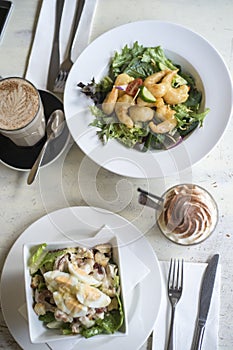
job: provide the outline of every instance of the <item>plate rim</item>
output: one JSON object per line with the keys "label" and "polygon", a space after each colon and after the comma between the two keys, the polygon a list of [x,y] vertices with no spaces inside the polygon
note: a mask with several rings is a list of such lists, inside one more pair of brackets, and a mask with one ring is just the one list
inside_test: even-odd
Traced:
{"label": "plate rim", "polygon": [[[2,300],[1,298],[2,311],[4,318],[9,330],[16,341],[22,346],[26,340],[23,340],[24,337],[28,337],[27,340],[29,339],[28,325],[26,323],[20,327],[24,327],[24,333],[28,335],[19,336],[17,329],[12,329],[12,324],[10,325],[8,312],[4,305],[4,289],[6,285],[5,283],[2,283],[3,280],[6,280],[7,276],[7,268],[10,269],[9,262],[11,261],[14,254],[19,245],[23,246],[28,240],[25,241],[32,231],[36,229],[37,225],[42,226],[48,222],[51,224],[51,219],[59,216],[66,215],[66,212],[71,213],[79,214],[84,215],[84,217],[88,214],[93,213],[93,210],[97,211],[97,215],[102,217],[97,219],[103,223],[101,225],[107,224],[104,220],[108,214],[110,217],[110,219],[114,219],[114,223],[112,227],[111,224],[107,223],[108,226],[114,230],[114,231],[119,229],[114,226],[117,222],[117,225],[126,225],[133,233],[136,237],[136,239],[131,246],[133,250],[139,250],[139,244],[142,243],[142,245],[148,249],[147,254],[149,253],[152,260],[152,256],[154,261],[151,260],[150,265],[151,272],[145,278],[145,279],[149,278],[151,280],[147,280],[147,285],[154,278],[153,273],[157,272],[157,277],[160,280],[153,281],[152,285],[156,285],[156,289],[158,294],[157,312],[153,316],[149,322],[145,331],[146,333],[141,340],[140,344],[137,343],[138,348],[143,345],[146,340],[149,336],[152,331],[158,315],[161,302],[162,284],[161,276],[161,272],[159,262],[155,252],[149,242],[141,233],[139,229],[126,219],[119,215],[104,209],[96,207],[80,206],[75,206],[73,207],[69,207],[56,210],[43,216],[34,222],[20,235],[11,248],[8,254],[6,259],[2,270],[1,283],[1,290]],[[129,340],[128,336],[122,337],[110,338],[115,342]],[[62,236],[57,227],[53,233],[52,231],[52,237],[49,237],[48,241],[54,240],[54,234]],[[145,293],[145,287],[140,284],[136,289],[140,287],[139,292],[139,298],[142,293],[142,289]],[[19,269],[23,276],[23,271],[20,270],[23,269],[23,259],[21,259],[21,269],[18,265],[17,269]],[[30,241],[34,241],[36,242],[41,238],[37,238],[30,236]],[[90,225],[84,222],[84,227],[89,229],[89,235],[90,233]],[[101,342],[100,338],[95,340],[98,347],[98,342]],[[129,318],[129,323],[128,327],[130,331],[131,320]],[[45,344],[41,344],[41,349],[45,349]],[[154,299],[155,292],[153,289],[153,295],[150,297]],[[96,230],[98,224],[99,226],[99,221],[95,225]],[[135,323],[135,315],[133,321]],[[141,302],[144,302],[143,299],[141,299]],[[147,303],[147,298],[143,298],[146,300]],[[7,299],[10,295],[8,294]],[[114,346],[114,343],[111,344]],[[78,344],[80,345],[80,341]],[[24,297],[25,299],[25,292]]]}
{"label": "plate rim", "polygon": [[[221,140],[226,130],[232,116],[233,94],[232,80],[229,69],[220,53],[216,49],[208,40],[198,33],[191,29],[183,25],[178,24],[174,22],[153,20],[146,20],[132,22],[115,27],[104,33],[99,36],[90,43],[75,62],[68,77],[64,94],[64,108],[68,127],[76,144],[82,149],[82,151],[96,163],[108,170],[120,175],[136,178],[153,178],[170,175],[184,170],[194,165],[209,154]],[[229,102],[225,108],[226,110],[226,116],[221,123],[222,127],[217,133],[209,137],[209,142],[203,147],[205,150],[199,150],[200,155],[196,155],[190,142],[191,137],[187,139],[179,145],[169,151],[169,157],[173,158],[170,160],[171,168],[166,167],[162,174],[155,170],[151,170],[151,173],[143,174],[133,174],[131,170],[124,169],[122,170],[117,168],[117,166],[109,165],[94,158],[97,155],[90,155],[91,151],[84,142],[80,143],[80,136],[77,140],[77,133],[74,129],[71,120],[73,115],[70,103],[74,98],[74,94],[72,82],[73,78],[73,74],[77,73],[78,65],[80,68],[80,62],[82,65],[82,60],[86,59],[89,52],[101,43],[103,47],[104,40],[108,40],[114,34],[116,35],[120,32],[130,30],[141,25],[147,28],[154,25],[157,26],[165,25],[170,29],[181,31],[195,38],[198,43],[204,43],[204,49],[214,54],[213,64],[220,64],[220,67],[226,78],[224,81],[227,87]],[[178,149],[178,146],[181,153],[187,150],[189,158],[185,164],[178,164],[179,169],[171,163],[174,163],[174,149]],[[136,37],[130,39],[126,36],[125,42],[129,45],[137,40],[138,40],[139,44],[143,44],[140,39],[133,39]],[[200,140],[203,140],[204,127],[199,133]],[[102,68],[106,60],[105,51],[104,51]],[[195,57],[194,61],[197,61],[202,65],[199,58]],[[119,50],[118,43],[115,46],[115,51]],[[110,46],[109,51],[108,60],[110,57],[110,52],[112,48]],[[93,75],[95,75],[95,68],[92,67]],[[187,45],[182,45],[182,50],[188,50],[183,47]],[[76,78],[76,86],[79,80],[80,78]],[[180,54],[181,50],[177,50],[177,54]],[[191,61],[191,65],[195,66],[194,62]],[[122,150],[124,146],[121,145],[121,148],[116,148]],[[164,48],[170,50],[170,46]],[[156,156],[156,158],[162,159],[160,156]],[[206,107],[208,107],[208,100],[206,103]],[[200,76],[203,80],[206,77]],[[168,151],[164,151],[167,155],[168,155]],[[213,109],[210,113],[214,114]],[[164,37],[161,41],[165,41]],[[121,38],[118,42],[122,42]],[[89,100],[89,106],[91,103]]]}

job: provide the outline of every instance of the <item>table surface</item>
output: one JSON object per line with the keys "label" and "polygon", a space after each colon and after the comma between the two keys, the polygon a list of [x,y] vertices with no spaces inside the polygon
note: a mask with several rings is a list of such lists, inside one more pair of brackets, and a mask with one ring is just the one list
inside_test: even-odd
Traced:
{"label": "table surface", "polygon": [[[101,207],[119,214],[134,223],[145,235],[153,247],[159,259],[168,260],[172,257],[182,257],[187,261],[205,262],[213,253],[220,252],[222,268],[221,283],[221,300],[219,338],[219,350],[229,350],[233,348],[233,293],[233,256],[232,252],[233,240],[233,225],[232,206],[233,188],[232,184],[233,172],[233,161],[232,144],[233,126],[231,121],[223,137],[211,153],[194,166],[181,174],[163,179],[154,179],[146,180],[126,178],[111,173],[99,167],[90,160],[85,159],[85,167],[79,168],[85,154],[73,143],[57,161],[41,170],[40,177],[45,179],[42,187],[39,178],[31,187],[26,184],[27,173],[13,170],[0,163],[0,222],[1,226],[0,245],[0,270],[13,243],[29,225],[47,213],[64,207],[85,205]],[[98,0],[90,41],[94,39],[106,31],[121,24],[144,19],[165,20],[182,24],[199,33],[212,43],[223,57],[232,75],[233,69],[233,1],[229,0],[146,0],[142,1],[132,0]],[[200,185],[210,191],[218,203],[220,216],[218,225],[213,235],[203,243],[195,246],[185,247],[174,244],[162,236],[155,225],[153,210],[147,208],[142,211],[138,201],[137,187],[148,187],[155,193],[160,193],[162,188],[167,188],[177,183],[190,181]],[[0,46],[1,76],[24,75],[32,41],[41,1],[15,0],[13,10]],[[0,349],[19,349],[6,326],[0,311]],[[143,349],[150,348],[146,343]]]}

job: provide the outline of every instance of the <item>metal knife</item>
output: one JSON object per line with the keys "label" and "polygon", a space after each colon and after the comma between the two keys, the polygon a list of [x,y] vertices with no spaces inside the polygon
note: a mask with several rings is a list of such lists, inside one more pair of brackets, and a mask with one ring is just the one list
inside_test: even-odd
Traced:
{"label": "metal knife", "polygon": [[197,320],[194,336],[192,344],[191,350],[201,350],[205,327],[211,301],[214,285],[217,268],[218,263],[219,259],[219,254],[215,254],[211,259],[207,266],[204,274],[203,279],[200,296],[199,310]]}
{"label": "metal knife", "polygon": [[59,45],[59,36],[60,26],[62,14],[64,3],[65,0],[57,0],[56,3],[56,9],[55,28],[53,41],[53,45],[50,60],[50,64],[48,74],[47,84],[47,88],[49,91],[53,91],[55,81],[58,74],[60,64]]}

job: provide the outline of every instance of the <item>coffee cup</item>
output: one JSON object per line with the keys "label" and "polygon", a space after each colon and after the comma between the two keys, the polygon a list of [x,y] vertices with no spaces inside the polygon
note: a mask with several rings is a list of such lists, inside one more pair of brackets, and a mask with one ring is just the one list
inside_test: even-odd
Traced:
{"label": "coffee cup", "polygon": [[45,135],[45,118],[43,105],[38,91],[33,84],[24,78],[16,77],[10,77],[0,80],[0,133],[8,138],[18,146],[33,146],[39,142]]}

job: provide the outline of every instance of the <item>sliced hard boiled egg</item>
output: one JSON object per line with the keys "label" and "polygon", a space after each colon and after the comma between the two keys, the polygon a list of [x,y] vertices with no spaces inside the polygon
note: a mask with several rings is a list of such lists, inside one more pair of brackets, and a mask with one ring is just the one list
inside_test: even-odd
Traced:
{"label": "sliced hard boiled egg", "polygon": [[67,314],[73,317],[77,317],[84,316],[87,314],[88,308],[85,306],[79,303],[79,302],[75,297],[68,293],[53,292],[53,296],[54,300],[58,308]]}
{"label": "sliced hard boiled egg", "polygon": [[74,276],[81,282],[85,283],[89,285],[98,286],[100,286],[101,282],[97,280],[91,275],[89,275],[86,271],[71,263],[69,263],[68,266],[69,272]]}
{"label": "sliced hard boiled egg", "polygon": [[78,283],[77,289],[76,296],[80,303],[84,305],[89,307],[98,308],[105,307],[109,305],[111,301],[111,298],[96,288],[87,284],[82,283]]}
{"label": "sliced hard boiled egg", "polygon": [[79,283],[78,279],[74,276],[73,276],[68,273],[62,272],[58,270],[53,270],[55,271],[50,271],[45,273],[44,276],[47,286],[48,289],[52,292],[56,291],[60,289],[67,292],[71,292],[73,288],[74,287]]}

